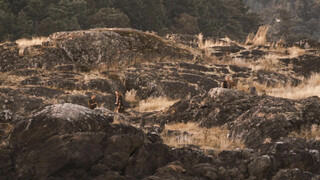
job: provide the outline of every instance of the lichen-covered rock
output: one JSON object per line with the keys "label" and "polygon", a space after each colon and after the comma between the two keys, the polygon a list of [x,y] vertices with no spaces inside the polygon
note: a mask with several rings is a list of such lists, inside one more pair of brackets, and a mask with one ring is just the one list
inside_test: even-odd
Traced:
{"label": "lichen-covered rock", "polygon": [[[34,46],[26,47],[23,52],[16,43],[4,43],[0,45],[0,179],[154,179],[199,179],[319,179],[320,167],[320,142],[315,139],[308,141],[301,138],[287,138],[293,132],[320,124],[320,100],[317,96],[299,100],[291,100],[263,95],[259,96],[262,92],[256,87],[257,92],[249,94],[233,89],[217,88],[226,75],[230,75],[237,81],[254,89],[252,82],[274,87],[280,83],[296,86],[302,82],[296,78],[296,74],[309,77],[312,72],[318,72],[317,65],[318,55],[310,53],[296,58],[280,60],[281,72],[265,70],[269,67],[242,67],[235,65],[212,64],[207,62],[205,56],[213,54],[223,61],[233,61],[236,56],[247,63],[255,61],[254,65],[268,54],[267,47],[245,47],[228,40],[221,42],[225,45],[206,49],[191,49],[151,34],[131,29],[107,29],[103,28],[72,32],[61,32],[50,35],[49,41]],[[203,128],[219,127],[229,129],[229,139],[239,139],[246,144],[247,149],[226,150],[203,150],[193,144],[183,148],[172,148],[164,144],[160,134],[167,133],[171,136],[181,136],[181,132],[166,130],[166,123],[194,122]],[[178,101],[164,110],[155,112],[139,112],[135,109],[129,109],[123,114],[113,112],[115,105],[115,90],[118,90],[135,104],[139,101],[155,97],[164,96]],[[91,95],[95,95],[99,106],[93,110],[86,108]],[[178,42],[198,48],[198,42],[192,36]],[[191,42],[185,42],[188,38]]]}
{"label": "lichen-covered rock", "polygon": [[219,101],[228,102],[233,101],[242,97],[245,95],[243,92],[236,90],[221,88],[212,88],[208,93],[210,97],[217,101]]}
{"label": "lichen-covered rock", "polygon": [[125,170],[126,174],[137,178],[141,178],[145,176],[146,175],[150,175],[154,174],[157,168],[160,167],[164,166],[169,162],[172,160],[172,155],[170,152],[169,147],[163,144],[159,144],[149,143],[141,147],[129,161],[128,165]]}
{"label": "lichen-covered rock", "polygon": [[277,173],[276,175],[272,177],[272,180],[283,180],[287,179],[294,180],[300,180],[305,179],[303,180],[319,179],[317,178],[309,172],[305,171],[300,171],[302,170],[295,168],[297,169],[283,169],[278,172]]}
{"label": "lichen-covered rock", "polygon": [[251,175],[261,179],[262,178],[267,177],[273,174],[276,169],[277,169],[276,165],[275,158],[271,156],[263,155],[265,156],[257,157],[253,158],[253,159],[248,165],[248,170],[250,174]]}
{"label": "lichen-covered rock", "polygon": [[[103,175],[107,171],[99,171],[97,165],[103,166],[112,171],[119,171],[128,166],[129,159],[139,148],[143,146],[145,136],[142,131],[130,126],[120,125],[109,125],[114,116],[108,116],[98,111],[88,109],[79,105],[69,104],[58,104],[47,107],[33,116],[28,120],[19,122],[14,128],[9,140],[10,146],[15,153],[11,157],[15,163],[14,172],[16,172],[16,177],[24,179],[68,178],[73,178],[80,174],[79,178],[91,179]],[[1,156],[0,163],[6,161],[5,156]],[[2,171],[9,167],[2,165],[0,169]],[[91,168],[95,175],[90,174]]]}
{"label": "lichen-covered rock", "polygon": [[1,110],[0,113],[0,123],[7,123],[12,121],[13,119],[14,114],[9,110],[7,109],[3,109],[5,110]]}
{"label": "lichen-covered rock", "polygon": [[82,106],[71,104],[65,103],[67,104],[58,104],[47,107],[41,111],[35,114],[32,118],[19,122],[13,131],[10,140],[13,147],[19,149],[25,146],[33,146],[41,143],[52,136],[57,135],[61,135],[70,134],[78,132],[89,132],[102,131],[112,122],[112,118],[103,115]]}

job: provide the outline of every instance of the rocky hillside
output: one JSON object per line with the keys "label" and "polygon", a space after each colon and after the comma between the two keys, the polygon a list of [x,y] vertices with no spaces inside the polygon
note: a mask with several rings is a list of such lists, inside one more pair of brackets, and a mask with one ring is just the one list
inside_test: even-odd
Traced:
{"label": "rocky hillside", "polygon": [[[293,49],[272,45],[242,45],[227,39],[216,41],[186,36],[172,35],[165,38],[131,29],[92,29],[86,31],[64,32],[55,33],[36,45],[20,41],[0,44],[0,179],[180,179],[320,179],[320,129],[320,98],[316,96],[300,99],[287,99],[271,96],[271,91],[282,86],[299,87],[304,84],[306,79],[319,72],[320,57],[317,49]],[[236,149],[225,148],[219,150],[208,145],[204,149],[196,143],[184,143],[183,147],[177,147],[167,143],[168,138],[174,140],[184,138],[184,141],[195,139],[193,132],[187,131],[172,130],[168,127],[180,123],[192,123],[200,129],[221,128],[228,132],[228,141],[240,141],[244,145]],[[147,112],[139,110],[141,103],[158,97],[165,97],[175,103],[158,111],[151,110]],[[128,101],[125,114],[114,113],[115,90],[122,92]],[[238,84],[232,89],[220,89],[219,85],[226,75],[231,75]],[[96,94],[99,107],[93,110],[87,109],[87,102],[92,94]],[[316,136],[312,138],[305,136],[293,136],[303,132],[313,132]],[[205,143],[215,138],[207,135]],[[135,92],[130,101],[129,92]]]}

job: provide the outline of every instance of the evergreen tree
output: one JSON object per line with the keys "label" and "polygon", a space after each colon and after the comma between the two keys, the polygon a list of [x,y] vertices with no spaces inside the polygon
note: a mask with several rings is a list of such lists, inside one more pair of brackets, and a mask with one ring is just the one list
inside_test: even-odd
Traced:
{"label": "evergreen tree", "polygon": [[299,0],[291,1],[293,0],[270,1],[244,0],[247,5],[251,8],[253,12],[259,13],[261,15],[263,22],[261,23],[271,25],[269,32],[269,39],[276,41],[283,37],[288,43],[291,43],[306,38],[320,40],[320,0]]}
{"label": "evergreen tree", "polygon": [[16,18],[14,14],[9,10],[9,6],[8,3],[2,0],[0,0],[0,41],[3,41],[10,40],[16,37],[16,28],[15,24]]}
{"label": "evergreen tree", "polygon": [[126,14],[125,14],[119,10],[118,10],[114,8],[102,8],[96,13],[89,18],[88,17],[88,22],[90,22],[90,27],[94,28],[97,27],[130,27],[130,21]]}
{"label": "evergreen tree", "polygon": [[81,29],[81,27],[78,21],[78,19],[81,15],[81,14],[86,12],[86,2],[83,0],[71,1],[73,0],[62,0],[57,4],[53,4],[49,6],[48,13],[45,19],[42,20],[41,25],[41,35],[48,35],[51,33],[59,31],[63,31],[76,30]]}
{"label": "evergreen tree", "polygon": [[197,18],[194,17],[189,15],[186,13],[182,13],[178,18],[174,18],[174,22],[171,28],[174,33],[185,34],[196,34],[200,32],[200,31],[197,24]]}
{"label": "evergreen tree", "polygon": [[[194,34],[201,32],[207,36],[224,37],[226,35],[235,39],[244,39],[247,33],[254,31],[257,27],[259,20],[255,14],[249,13],[242,0],[102,0],[34,0],[0,0],[0,40],[3,41],[4,37],[14,39],[36,35],[48,35],[54,32],[60,31],[85,29],[97,27],[132,27],[140,30],[147,31],[182,33]],[[315,12],[306,13],[306,16],[314,16]],[[316,19],[308,22],[308,26],[315,22]],[[308,7],[313,5],[307,4]]]}

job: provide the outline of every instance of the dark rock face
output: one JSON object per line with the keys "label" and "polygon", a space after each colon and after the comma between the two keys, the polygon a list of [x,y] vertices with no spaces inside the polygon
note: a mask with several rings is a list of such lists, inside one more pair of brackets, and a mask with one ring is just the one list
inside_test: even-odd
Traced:
{"label": "dark rock face", "polygon": [[0,177],[1,179],[5,179],[9,177],[15,177],[14,170],[13,171],[14,166],[12,156],[12,152],[8,149],[0,147],[1,158],[0,159]]}
{"label": "dark rock face", "polygon": [[294,180],[307,179],[317,179],[320,177],[316,177],[312,178],[313,177],[311,173],[309,172],[305,172],[298,169],[288,169],[290,170],[282,169],[284,170],[280,170],[272,179],[273,180],[290,179]]}
{"label": "dark rock face", "polygon": [[[0,45],[0,73],[4,75],[0,80],[0,179],[153,179],[219,180],[227,179],[319,179],[320,169],[320,141],[286,137],[292,132],[320,124],[320,100],[317,96],[299,100],[291,100],[266,96],[258,96],[257,93],[247,94],[238,90],[217,88],[226,75],[232,75],[234,79],[244,82],[248,79],[260,84],[276,87],[278,83],[296,85],[301,83],[296,74],[308,77],[313,72],[318,72],[317,66],[318,56],[309,54],[292,59],[281,59],[281,65],[292,66],[284,73],[259,70],[233,65],[206,64],[199,54],[195,55],[178,45],[153,35],[130,29],[96,29],[84,31],[56,33],[50,36],[51,40],[40,45],[27,47],[22,57],[17,43],[5,43]],[[218,126],[229,130],[229,139],[238,138],[244,142],[249,149],[225,150],[218,152],[214,150],[203,150],[194,145],[182,148],[171,148],[164,144],[161,136],[166,123],[195,122],[204,128],[208,128]],[[179,101],[167,109],[157,112],[138,112],[129,108],[123,115],[112,111],[115,107],[115,90],[125,93],[132,89],[136,90],[137,99],[143,100],[152,97],[164,96]],[[266,47],[252,48],[244,48],[232,42],[229,46],[216,46],[203,53],[214,54],[218,59],[241,58],[247,62],[255,61],[267,54]],[[86,108],[90,96],[95,94],[99,107],[93,110]],[[194,37],[181,38],[177,41],[197,48]],[[181,131],[167,131],[172,135],[181,136]]]}
{"label": "dark rock face", "polygon": [[[38,179],[42,179],[51,177],[62,178],[72,177],[81,172],[84,178],[93,178],[87,171],[91,169],[97,171],[97,162],[102,162],[101,166],[109,167],[106,169],[113,170],[122,169],[126,164],[131,154],[143,144],[144,135],[136,129],[129,127],[111,127],[109,123],[112,121],[113,117],[107,116],[78,105],[68,104],[56,104],[58,105],[49,106],[36,114],[29,120],[22,121],[15,126],[9,141],[16,155],[15,157],[17,177],[25,179],[33,178]],[[116,160],[121,164],[110,163],[119,158],[126,158],[121,161]]]}
{"label": "dark rock face", "polygon": [[0,89],[0,91],[2,90],[4,91],[0,93],[0,107],[1,107],[6,111],[1,113],[4,113],[3,116],[4,119],[9,119],[8,115],[11,114],[10,117],[11,120],[15,120],[16,117],[23,114],[23,115],[27,115],[36,110],[40,109],[44,106],[43,101],[41,98],[25,96],[20,92],[22,91],[10,89]]}
{"label": "dark rock face", "polygon": [[275,159],[273,156],[263,155],[265,156],[255,157],[248,165],[248,170],[250,175],[260,178],[267,177],[271,175],[276,169],[276,164]]}
{"label": "dark rock face", "polygon": [[160,144],[154,144],[150,143],[152,144],[146,144],[137,151],[135,155],[134,159],[131,160],[126,168],[125,173],[132,176],[137,178],[141,178],[147,175],[151,175],[155,173],[155,170],[159,167],[165,166],[172,159],[171,156],[171,152],[170,154],[169,149],[166,145]]}
{"label": "dark rock face", "polygon": [[280,59],[280,61],[284,62],[286,65],[291,64],[293,64],[293,71],[300,75],[302,75],[306,77],[308,77],[313,73],[319,73],[319,66],[320,58],[319,56],[309,55],[302,55],[297,58],[287,59]]}
{"label": "dark rock face", "polygon": [[107,126],[113,119],[108,118],[86,108],[82,106],[70,104],[66,103],[67,104],[59,104],[48,106],[44,109],[36,114],[32,119],[26,120],[19,123],[17,125],[13,131],[10,140],[14,147],[20,149],[19,146],[23,144],[28,146],[37,143],[41,143],[52,136],[57,135],[61,135],[79,132],[91,132],[100,131]]}
{"label": "dark rock face", "polygon": [[301,128],[306,127],[310,128],[311,124],[319,124],[318,110],[318,106],[320,102],[320,98],[313,97],[302,100],[291,100],[266,96],[249,95],[239,91],[219,88],[213,88],[207,94],[196,96],[186,100],[179,101],[170,107],[165,113],[157,114],[157,118],[150,117],[147,121],[152,123],[155,122],[160,123],[164,121],[167,123],[186,122],[197,122],[206,127],[222,126],[230,130],[230,137],[235,138],[239,138],[245,142],[248,147],[257,148],[268,138],[272,140],[277,140],[282,137],[285,137],[293,131],[300,131]]}
{"label": "dark rock face", "polygon": [[[3,155],[0,159],[0,172],[11,178],[33,179],[60,178],[110,179],[114,178],[121,179],[166,179],[170,178],[177,179],[232,179],[236,178],[245,179],[250,177],[259,179],[268,178],[281,179],[282,177],[303,178],[308,179],[314,177],[319,171],[320,164],[319,151],[320,144],[315,142],[305,142],[298,139],[275,139],[269,144],[261,144],[259,153],[252,149],[223,151],[216,156],[209,156],[200,151],[189,148],[172,149],[162,144],[160,140],[155,140],[134,127],[121,124],[117,125],[111,125],[112,119],[117,115],[107,109],[99,108],[93,111],[79,105],[67,104],[58,104],[47,107],[33,116],[16,124],[9,139],[8,148],[0,148]],[[202,108],[218,102],[230,103],[250,96],[240,92],[224,89],[213,89],[208,97],[216,101],[211,101],[202,102]],[[261,101],[265,100],[264,105],[275,103],[276,99],[269,97],[260,97]],[[185,100],[186,108],[195,107]],[[285,100],[287,109],[293,101]],[[280,111],[275,109],[267,112],[271,113]],[[196,104],[196,98],[191,101]],[[234,123],[239,120],[235,117]],[[310,102],[310,99],[303,101]],[[15,166],[11,166],[14,161]]]}

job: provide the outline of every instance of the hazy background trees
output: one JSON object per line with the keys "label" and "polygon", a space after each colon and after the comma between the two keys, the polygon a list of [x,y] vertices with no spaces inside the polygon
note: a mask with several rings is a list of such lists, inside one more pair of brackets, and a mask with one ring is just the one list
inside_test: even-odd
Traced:
{"label": "hazy background trees", "polygon": [[263,24],[267,24],[271,25],[269,36],[269,39],[275,40],[281,38],[285,40],[289,43],[300,40],[305,38],[317,40],[320,40],[320,0],[255,0],[244,0],[247,6],[251,8],[252,12],[258,13],[261,17],[263,21]]}
{"label": "hazy background trees", "polygon": [[[280,0],[267,1],[249,0],[45,0],[0,0],[0,41],[13,40],[24,37],[39,36],[46,36],[54,32],[60,31],[86,29],[100,27],[130,27],[145,31],[154,31],[160,34],[173,33],[196,34],[202,32],[205,36],[222,37],[227,36],[235,40],[244,40],[248,33],[255,32],[260,24],[274,24],[272,31],[274,38],[283,37],[287,39],[297,39],[300,37],[307,37],[320,39],[319,26],[320,5],[319,0]],[[275,18],[281,18],[281,23],[275,24]]]}
{"label": "hazy background trees", "polygon": [[0,41],[13,40],[23,37],[40,36],[46,36],[54,32],[60,31],[86,29],[100,27],[130,27],[145,31],[154,31],[161,34],[170,33],[178,33],[195,34],[201,32],[207,36],[223,37],[227,35],[232,38],[238,40],[244,40],[247,34],[256,30],[259,24],[259,20],[256,15],[249,13],[242,0],[102,0],[21,0],[0,0]]}

